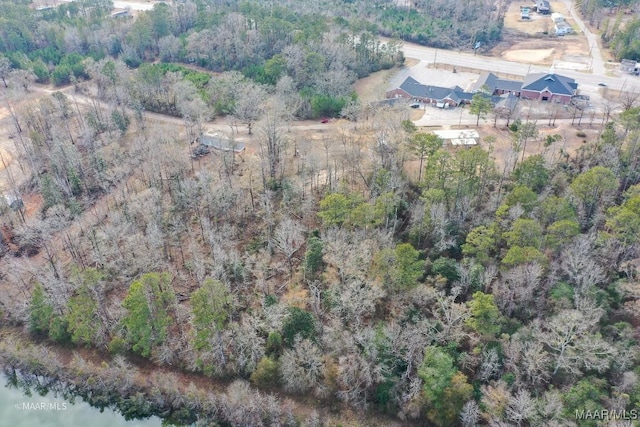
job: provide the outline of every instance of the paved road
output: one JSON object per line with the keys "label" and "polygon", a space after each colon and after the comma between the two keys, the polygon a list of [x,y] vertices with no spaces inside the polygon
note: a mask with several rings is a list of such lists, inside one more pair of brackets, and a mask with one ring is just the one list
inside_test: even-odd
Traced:
{"label": "paved road", "polygon": [[[461,52],[431,48],[407,42],[403,42],[403,50],[406,57],[418,59],[426,66],[434,62],[476,69],[482,71],[498,71],[503,73],[524,76],[531,72],[550,72],[549,67],[508,61],[498,58],[479,55],[476,56],[469,52]],[[604,74],[604,70],[596,70],[594,66],[594,73],[588,73],[572,70],[555,71],[575,79],[581,87],[587,86],[592,89],[597,89],[599,83],[603,83],[616,90],[620,90],[624,84],[624,78],[617,76],[608,76]],[[599,71],[603,74],[596,74],[595,71]]]}

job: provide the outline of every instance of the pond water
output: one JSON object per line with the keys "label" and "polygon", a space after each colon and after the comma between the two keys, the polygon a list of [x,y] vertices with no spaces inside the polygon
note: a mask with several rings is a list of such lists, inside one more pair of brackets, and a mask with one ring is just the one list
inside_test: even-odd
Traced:
{"label": "pond water", "polygon": [[110,409],[106,409],[102,412],[77,398],[73,404],[59,396],[55,397],[52,392],[43,397],[34,391],[31,396],[26,396],[22,390],[8,387],[8,382],[6,377],[0,374],[0,426],[19,427],[83,427],[87,426],[94,427],[161,427],[161,420],[156,417],[143,420],[126,421],[122,415]]}

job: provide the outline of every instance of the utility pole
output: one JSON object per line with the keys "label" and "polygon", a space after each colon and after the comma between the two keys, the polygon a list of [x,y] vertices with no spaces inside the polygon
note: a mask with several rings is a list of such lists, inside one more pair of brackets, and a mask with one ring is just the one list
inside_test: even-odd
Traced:
{"label": "utility pole", "polygon": [[626,76],[622,86],[620,90],[619,97],[620,99],[621,97],[625,86],[627,81],[627,77]]}

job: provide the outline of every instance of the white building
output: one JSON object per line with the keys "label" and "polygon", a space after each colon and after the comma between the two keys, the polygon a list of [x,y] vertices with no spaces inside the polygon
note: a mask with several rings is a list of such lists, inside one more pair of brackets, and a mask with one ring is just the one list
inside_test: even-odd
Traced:
{"label": "white building", "polygon": [[437,130],[432,132],[446,142],[449,142],[453,145],[465,145],[465,146],[478,144],[479,135],[477,131],[472,129],[462,129],[458,130]]}
{"label": "white building", "polygon": [[555,24],[555,35],[558,36],[562,36],[567,34],[571,34],[573,32],[573,28],[568,24],[564,21]]}

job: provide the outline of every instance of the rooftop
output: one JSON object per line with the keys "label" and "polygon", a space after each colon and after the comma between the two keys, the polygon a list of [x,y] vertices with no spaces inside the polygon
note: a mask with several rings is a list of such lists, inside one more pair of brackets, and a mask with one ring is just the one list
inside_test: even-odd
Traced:
{"label": "rooftop", "polygon": [[236,153],[241,153],[245,148],[245,144],[231,140],[224,137],[218,134],[202,134],[199,138],[199,142],[203,145],[212,148],[223,151],[233,151]]}
{"label": "rooftop", "polygon": [[481,90],[482,86],[487,85],[492,91],[499,90],[507,91],[512,92],[516,92],[520,91],[522,85],[522,81],[509,80],[500,78],[494,74],[489,72],[484,74],[479,78],[474,87],[473,91],[477,92]]}
{"label": "rooftop", "polygon": [[477,145],[478,141],[476,140],[480,137],[477,131],[472,129],[461,129],[459,130],[442,130],[432,131],[435,135],[444,140],[450,141],[452,145]]}
{"label": "rooftop", "polygon": [[526,76],[522,85],[522,89],[540,92],[544,91],[545,89],[556,94],[573,95],[578,86],[574,79],[564,76],[552,73],[547,74],[543,73],[538,73],[534,74],[530,74]]}
{"label": "rooftop", "polygon": [[464,92],[464,90],[458,86],[452,88],[448,88],[436,86],[426,85],[420,83],[411,77],[407,77],[404,82],[400,86],[400,88],[411,96],[417,98],[426,98],[442,100],[443,99],[451,99],[457,102],[464,100],[471,100],[472,94]]}

